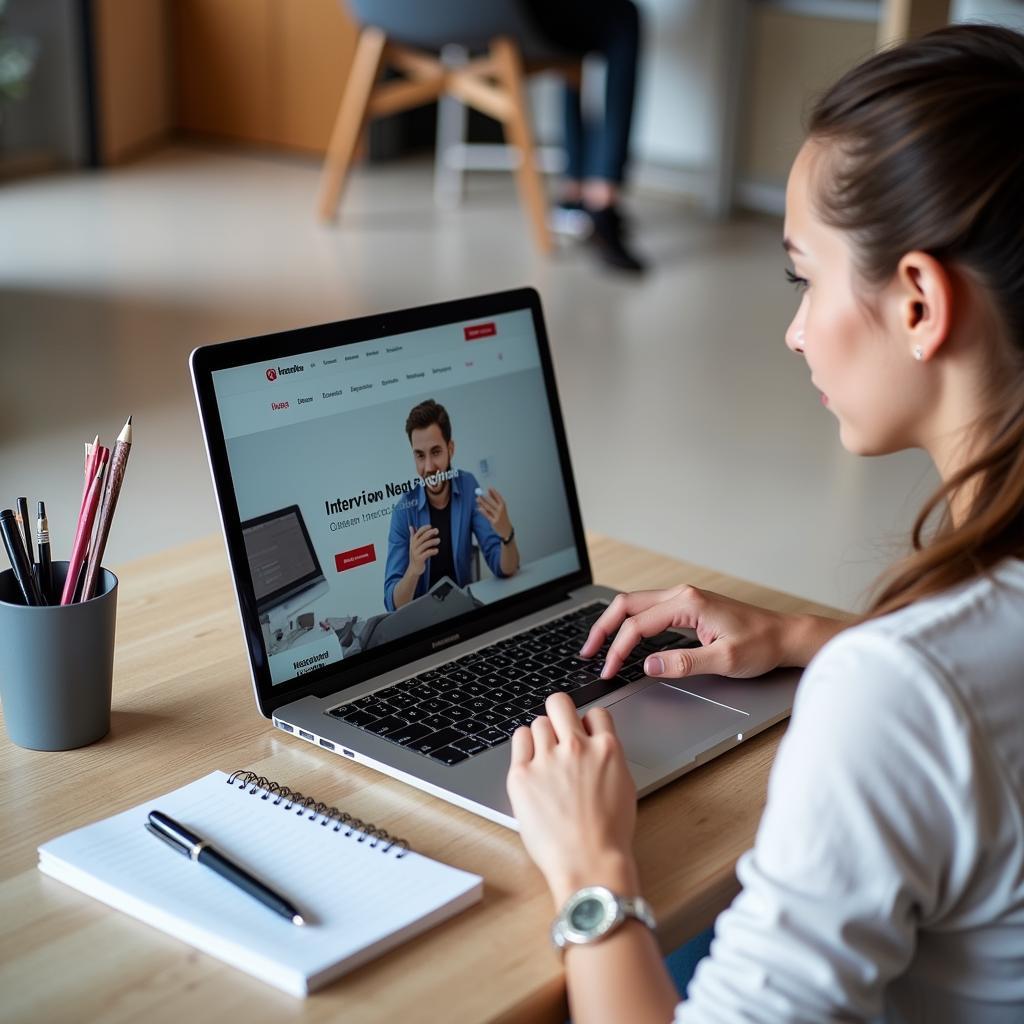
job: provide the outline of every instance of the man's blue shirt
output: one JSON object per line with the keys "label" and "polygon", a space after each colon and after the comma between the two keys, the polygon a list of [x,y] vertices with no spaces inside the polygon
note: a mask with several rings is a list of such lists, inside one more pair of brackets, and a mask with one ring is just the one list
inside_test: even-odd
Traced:
{"label": "man's blue shirt", "polygon": [[[474,535],[492,573],[499,578],[505,575],[501,569],[501,539],[478,507],[475,492],[478,486],[476,478],[469,471],[459,470],[450,482],[450,502],[452,553],[457,585],[464,586],[470,582],[472,551],[471,539]],[[430,513],[425,486],[421,485],[413,492],[406,495],[393,507],[389,532],[385,582],[385,606],[388,611],[395,611],[393,592],[408,568],[410,527],[415,531],[430,524]],[[417,582],[414,597],[423,596],[435,581],[431,579],[431,559],[427,559],[425,570]]]}

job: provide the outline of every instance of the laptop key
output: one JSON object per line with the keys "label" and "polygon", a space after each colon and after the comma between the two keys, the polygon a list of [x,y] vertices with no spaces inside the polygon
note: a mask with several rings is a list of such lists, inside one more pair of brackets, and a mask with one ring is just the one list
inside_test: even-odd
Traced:
{"label": "laptop key", "polygon": [[[341,718],[349,724],[364,728],[369,724],[377,720],[375,717],[367,712],[359,709],[349,711]],[[345,709],[334,709],[337,711],[344,711]]]}
{"label": "laptop key", "polygon": [[572,691],[570,696],[577,708],[615,691],[624,685],[623,679],[617,676],[607,680],[597,680]]}
{"label": "laptop key", "polygon": [[461,687],[462,691],[474,697],[479,697],[488,693],[490,688],[482,683],[480,680],[473,680],[472,682],[464,683]]}
{"label": "laptop key", "polygon": [[505,681],[505,677],[503,673],[493,672],[493,671],[480,676],[476,681],[476,683],[487,690],[504,685]]}
{"label": "laptop key", "polygon": [[443,695],[444,691],[445,680],[441,680],[435,683],[420,683],[413,689],[409,692],[418,700],[423,700],[441,696]]}
{"label": "laptop key", "polygon": [[516,695],[503,686],[492,689],[488,694],[489,699],[495,703],[504,703],[512,699]]}
{"label": "laptop key", "polygon": [[451,706],[451,702],[447,700],[439,698],[430,698],[421,702],[420,706],[430,713],[441,713]]}
{"label": "laptop key", "polygon": [[364,710],[378,717],[384,717],[393,714],[395,709],[388,703],[377,698],[375,701],[363,707]]}
{"label": "laptop key", "polygon": [[496,725],[506,717],[494,711],[490,710],[478,713],[475,717],[477,721],[485,723],[486,726]]}
{"label": "laptop key", "polygon": [[461,734],[466,735],[471,735],[478,734],[490,725],[477,718],[470,717],[466,717],[453,722],[451,727]]}
{"label": "laptop key", "polygon": [[368,724],[362,727],[367,731],[380,735],[385,735],[407,724],[403,719],[396,716],[386,716]]}
{"label": "laptop key", "polygon": [[636,681],[645,675],[642,664],[636,665],[637,664],[621,669],[618,674],[620,677],[628,682]]}
{"label": "laptop key", "polygon": [[462,734],[451,728],[446,728],[428,735],[409,744],[410,749],[426,754],[446,746],[461,738]]}
{"label": "laptop key", "polygon": [[477,734],[477,739],[482,740],[490,746],[495,746],[504,742],[508,739],[508,735],[503,731],[496,727],[490,727]]}
{"label": "laptop key", "polygon": [[400,693],[389,694],[388,701],[397,711],[403,711],[411,707],[415,706],[418,702],[417,698],[407,693],[399,692]]}
{"label": "laptop key", "polygon": [[451,744],[452,747],[469,755],[473,755],[482,751],[488,749],[488,744],[473,736],[466,736]]}
{"label": "laptop key", "polygon": [[421,722],[432,730],[436,731],[453,725],[453,719],[443,714],[434,714],[421,719]]}
{"label": "laptop key", "polygon": [[491,710],[495,713],[500,715],[506,719],[515,715],[519,709],[513,705],[508,703],[495,705]]}
{"label": "laptop key", "polygon": [[433,733],[433,731],[423,723],[412,723],[406,725],[386,734],[386,738],[401,745],[406,746]]}
{"label": "laptop key", "polygon": [[480,712],[486,711],[491,709],[493,702],[484,698],[476,697],[462,702],[461,706],[471,714],[475,715]]}
{"label": "laptop key", "polygon": [[453,746],[446,746],[446,747],[430,752],[429,755],[432,759],[448,766],[452,766],[461,762],[471,756]]}
{"label": "laptop key", "polygon": [[420,705],[414,705],[404,709],[401,713],[401,717],[410,722],[415,722],[424,721],[431,716],[429,712]]}

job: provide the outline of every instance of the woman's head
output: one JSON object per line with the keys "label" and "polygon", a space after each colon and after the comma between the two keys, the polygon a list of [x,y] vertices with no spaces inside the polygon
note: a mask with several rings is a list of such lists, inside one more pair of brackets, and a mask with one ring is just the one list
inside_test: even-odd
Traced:
{"label": "woman's head", "polygon": [[[944,498],[971,495],[956,523],[945,523],[934,543],[899,571],[954,583],[1010,554],[1024,554],[1024,148],[1024,36],[1006,29],[980,25],[952,27],[876,55],[849,72],[818,101],[811,115],[807,140],[794,165],[787,193],[786,242],[805,293],[787,337],[788,346],[805,354],[814,382],[839,420],[843,443],[853,451],[874,455],[915,445],[929,449],[943,474],[945,487],[925,509],[914,532],[917,547],[925,517]],[[881,606],[895,606],[917,596],[905,574],[881,595]],[[954,578],[932,564],[939,553],[959,566]]]}

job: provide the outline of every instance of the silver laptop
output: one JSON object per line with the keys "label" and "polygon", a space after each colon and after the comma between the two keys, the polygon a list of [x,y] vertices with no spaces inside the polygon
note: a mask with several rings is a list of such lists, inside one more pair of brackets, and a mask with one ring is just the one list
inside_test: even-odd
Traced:
{"label": "silver laptop", "polygon": [[598,704],[611,710],[641,797],[789,715],[799,674],[791,669],[747,682],[707,676],[665,684],[643,675],[643,659],[653,651],[698,645],[691,631],[669,631],[644,641],[613,680],[600,679],[601,658],[580,659],[580,645],[615,591],[593,584],[539,296],[530,288],[197,348],[190,362],[249,658],[258,709],[279,729],[338,758],[356,761],[509,827],[516,827],[505,788],[511,733],[541,713],[548,694],[567,691],[581,711]]}

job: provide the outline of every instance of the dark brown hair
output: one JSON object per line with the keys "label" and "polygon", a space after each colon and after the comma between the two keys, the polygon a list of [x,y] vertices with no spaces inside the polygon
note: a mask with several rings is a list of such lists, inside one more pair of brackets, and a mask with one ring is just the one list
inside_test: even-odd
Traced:
{"label": "dark brown hair", "polygon": [[452,434],[451,423],[446,408],[430,398],[413,407],[408,416],[405,427],[408,438],[411,444],[411,434],[414,429],[424,429],[435,423],[440,427],[445,443],[450,442]]}
{"label": "dark brown hair", "polygon": [[[891,280],[903,254],[923,250],[985,293],[994,315],[993,372],[986,416],[975,428],[988,445],[935,492],[922,509],[912,531],[913,552],[881,579],[869,615],[881,615],[988,571],[1006,556],[1024,557],[1024,142],[1024,35],[988,25],[958,25],[874,55],[842,77],[815,105],[808,123],[809,137],[829,146],[814,199],[824,221],[850,234],[859,276],[871,287]],[[949,513],[950,501],[965,494],[967,514],[954,524]],[[937,526],[925,540],[927,525],[938,512]]]}

